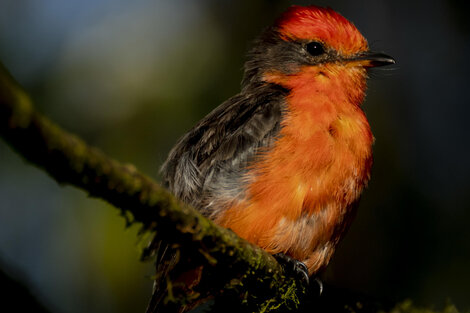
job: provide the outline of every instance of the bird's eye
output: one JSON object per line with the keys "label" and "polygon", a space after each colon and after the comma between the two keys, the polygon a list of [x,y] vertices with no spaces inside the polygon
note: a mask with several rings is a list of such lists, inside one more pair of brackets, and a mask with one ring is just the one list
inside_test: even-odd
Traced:
{"label": "bird's eye", "polygon": [[313,56],[318,56],[324,53],[325,52],[324,48],[322,44],[318,42],[311,42],[306,45],[306,49],[309,54]]}

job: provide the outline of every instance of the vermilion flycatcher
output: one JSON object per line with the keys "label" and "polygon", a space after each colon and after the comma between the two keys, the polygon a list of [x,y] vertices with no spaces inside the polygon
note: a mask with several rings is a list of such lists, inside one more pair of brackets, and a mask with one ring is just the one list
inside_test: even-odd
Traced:
{"label": "vermilion flycatcher", "polygon": [[[210,113],[177,142],[162,168],[165,185],[180,199],[196,208],[220,225],[231,229],[240,236],[273,254],[282,253],[305,264],[309,275],[315,274],[327,265],[338,243],[351,223],[359,197],[370,176],[373,137],[367,120],[361,106],[365,96],[367,69],[372,67],[393,64],[393,57],[370,51],[366,40],[351,22],[329,8],[292,6],[256,40],[245,64],[241,92],[223,103]],[[155,305],[148,310],[155,310]]]}

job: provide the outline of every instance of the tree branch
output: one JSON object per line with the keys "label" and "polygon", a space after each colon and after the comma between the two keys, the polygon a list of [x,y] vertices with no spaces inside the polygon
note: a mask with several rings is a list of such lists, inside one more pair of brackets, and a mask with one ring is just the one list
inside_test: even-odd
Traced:
{"label": "tree branch", "polygon": [[[170,193],[148,177],[137,171],[134,166],[122,164],[108,157],[97,149],[89,146],[80,138],[63,130],[35,110],[29,97],[2,65],[0,65],[0,134],[10,146],[30,162],[43,169],[60,184],[68,184],[81,188],[93,197],[100,198],[119,208],[129,223],[140,222],[146,231],[157,231],[163,239],[184,248],[186,254],[190,253],[200,264],[211,268],[221,275],[213,275],[211,283],[214,292],[224,290],[233,290],[246,296],[246,303],[257,307],[267,312],[276,307],[295,308],[299,306],[299,300],[305,292],[305,288],[293,279],[285,276],[280,266],[272,256],[242,239],[229,230],[220,227],[204,217],[195,210],[175,199]],[[176,299],[175,301],[187,301],[184,299]]]}

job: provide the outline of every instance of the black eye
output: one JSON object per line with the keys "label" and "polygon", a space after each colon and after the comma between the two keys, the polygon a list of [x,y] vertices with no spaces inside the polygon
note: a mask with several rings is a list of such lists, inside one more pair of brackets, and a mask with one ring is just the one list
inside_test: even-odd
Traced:
{"label": "black eye", "polygon": [[322,44],[318,42],[311,42],[306,45],[306,49],[309,54],[313,56],[317,56],[323,54],[325,51]]}

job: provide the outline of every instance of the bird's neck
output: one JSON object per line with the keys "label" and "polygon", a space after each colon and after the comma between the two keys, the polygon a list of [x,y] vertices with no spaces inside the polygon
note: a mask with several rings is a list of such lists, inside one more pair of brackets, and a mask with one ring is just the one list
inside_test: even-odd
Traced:
{"label": "bird's neck", "polygon": [[295,75],[290,76],[285,83],[291,91],[287,99],[288,107],[288,113],[284,121],[285,131],[291,132],[298,140],[307,140],[327,130],[334,141],[346,144],[357,154],[369,154],[373,139],[369,124],[365,115],[360,106],[365,99],[366,79],[366,74],[363,69],[353,68],[346,68],[333,65],[328,66],[309,68]]}
{"label": "bird's neck", "polygon": [[333,141],[347,145],[349,149],[359,156],[365,156],[371,154],[371,146],[373,139],[369,124],[363,111],[361,105],[365,97],[366,81],[366,72],[363,68],[347,67],[333,64],[313,67],[307,67],[295,74],[282,76],[273,74],[265,76],[265,79],[273,83],[277,83],[290,90],[287,100],[287,112],[282,123],[284,135],[288,134],[297,141],[307,141],[326,133],[330,135]]}

